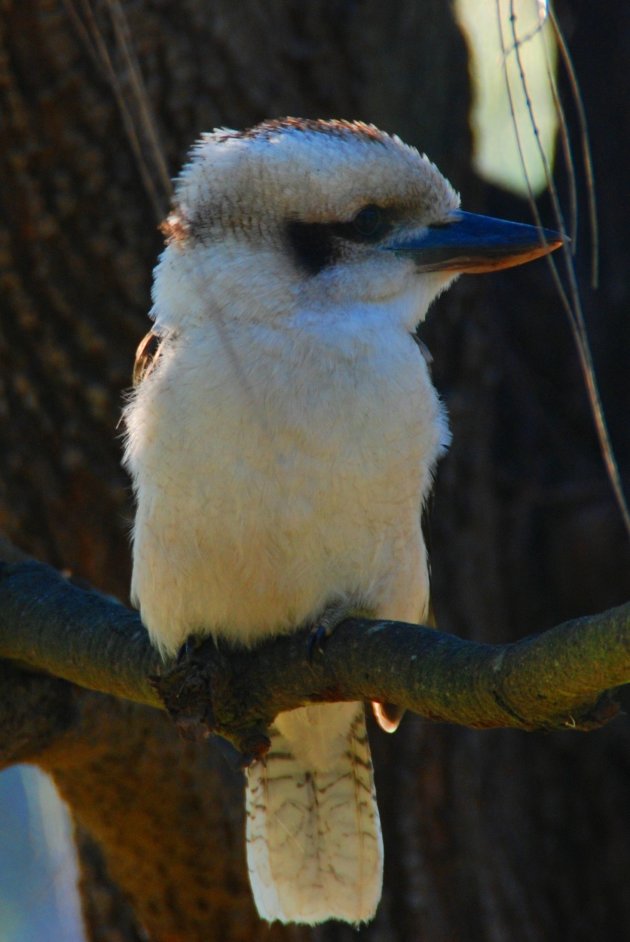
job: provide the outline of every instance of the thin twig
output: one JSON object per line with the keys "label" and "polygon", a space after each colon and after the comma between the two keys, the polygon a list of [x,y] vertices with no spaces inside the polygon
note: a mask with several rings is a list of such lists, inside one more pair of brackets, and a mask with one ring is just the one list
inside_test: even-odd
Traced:
{"label": "thin twig", "polygon": [[131,79],[131,85],[146,138],[149,142],[164,194],[170,199],[172,187],[164,154],[164,148],[160,139],[155,118],[133,45],[128,22],[119,0],[108,0],[108,4],[117,39]]}
{"label": "thin twig", "polygon": [[591,239],[591,286],[593,290],[597,289],[599,281],[599,228],[597,215],[596,194],[592,159],[586,114],[580,88],[568,48],[554,13],[550,10],[549,16],[563,64],[566,70],[571,89],[580,127],[580,136],[586,181]]}
{"label": "thin twig", "polygon": [[170,181],[166,193],[160,194],[156,185],[139,137],[134,116],[125,95],[123,85],[116,70],[89,0],[80,0],[85,20],[81,18],[72,0],[64,0],[64,5],[69,16],[75,26],[89,53],[103,71],[111,88],[117,102],[127,136],[136,160],[143,184],[154,210],[156,221],[160,222],[164,217],[170,194]]}
{"label": "thin twig", "polygon": [[[558,292],[572,329],[604,463],[626,530],[630,537],[630,513],[623,488],[620,472],[612,446],[606,421],[594,367],[572,255],[566,242],[562,249],[569,286],[569,296],[565,290],[554,259],[548,254],[547,259]],[[510,0],[510,19],[514,50],[517,60],[520,80],[525,96],[551,199],[557,227],[565,235],[566,229],[563,215],[547,158],[541,144],[516,33],[516,15],[514,11],[514,0]],[[537,225],[542,228],[541,218],[536,203],[528,173],[518,126],[507,66],[507,52],[500,12],[499,2],[497,2],[497,18],[503,56],[505,81],[516,138],[519,157],[527,187],[530,205]]]}

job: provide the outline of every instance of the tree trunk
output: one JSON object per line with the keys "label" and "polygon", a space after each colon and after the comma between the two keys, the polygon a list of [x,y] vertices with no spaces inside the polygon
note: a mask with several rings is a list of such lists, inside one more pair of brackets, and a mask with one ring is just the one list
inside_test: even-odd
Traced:
{"label": "tree trunk", "polygon": [[[125,599],[129,576],[127,534],[132,512],[116,428],[135,346],[147,327],[151,269],[160,247],[156,206],[167,202],[145,131],[138,144],[155,191],[148,192],[94,37],[93,25],[108,51],[135,128],[140,120],[117,26],[116,4],[5,0],[0,29],[0,106],[7,137],[0,154],[2,283],[0,406],[7,420],[0,428],[3,459],[0,527],[35,555]],[[435,358],[435,380],[449,407],[455,442],[441,468],[430,518],[434,603],[441,628],[481,640],[502,641],[626,600],[630,586],[628,544],[604,474],[569,330],[545,267],[542,263],[488,279],[465,279],[435,306],[424,334]],[[366,939],[490,942],[619,937],[630,922],[627,723],[588,736],[488,733],[437,727],[408,716],[398,736],[371,735],[386,851],[385,893],[375,922],[359,932]],[[425,150],[462,192],[465,208],[527,219],[527,208],[476,181],[472,172],[466,49],[447,4],[342,0],[143,3],[122,4],[170,171],[175,173],[195,136],[216,125],[242,126],[285,114],[370,120]],[[22,756],[50,771],[79,823],[84,906],[90,939],[138,939],[143,926],[157,942],[252,939],[353,940],[356,930],[332,923],[312,931],[292,928],[261,929],[251,905],[243,854],[241,781],[213,744],[201,747],[180,742],[165,717],[151,710],[74,689],[65,702],[68,732]],[[587,291],[586,252],[579,251],[578,265],[611,427],[622,465],[628,458],[626,366],[618,352],[629,339],[626,201],[623,143],[628,143],[626,50],[628,12],[622,0],[607,4],[606,17],[585,0],[571,0],[563,18],[589,113],[601,212],[602,291]],[[24,680],[18,671],[4,685],[22,697]]]}

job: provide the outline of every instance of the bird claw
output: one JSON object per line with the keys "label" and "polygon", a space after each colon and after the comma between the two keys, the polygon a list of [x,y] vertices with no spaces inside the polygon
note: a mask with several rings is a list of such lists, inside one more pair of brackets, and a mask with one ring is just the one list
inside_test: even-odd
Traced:
{"label": "bird claw", "polygon": [[307,658],[309,663],[313,662],[315,654],[324,655],[325,644],[340,624],[348,618],[353,610],[347,602],[345,603],[334,603],[325,609],[320,619],[312,626],[307,643]]}
{"label": "bird claw", "polygon": [[307,644],[307,658],[309,663],[312,663],[316,652],[323,656],[325,643],[334,631],[334,627],[330,627],[324,624],[319,623],[311,628]]}
{"label": "bird claw", "polygon": [[181,666],[191,658],[196,646],[191,635],[184,642],[179,649],[176,656],[176,662],[177,666]]}

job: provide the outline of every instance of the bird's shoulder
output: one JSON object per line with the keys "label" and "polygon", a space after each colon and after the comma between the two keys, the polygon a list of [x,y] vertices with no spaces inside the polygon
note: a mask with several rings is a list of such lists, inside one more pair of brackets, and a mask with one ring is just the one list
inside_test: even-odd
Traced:
{"label": "bird's shoulder", "polygon": [[151,329],[143,338],[139,344],[136,351],[132,375],[133,385],[137,386],[155,369],[161,355],[164,338]]}
{"label": "bird's shoulder", "polygon": [[412,332],[411,336],[418,348],[424,360],[429,368],[431,367],[433,361],[433,357],[429,349],[416,332]]}

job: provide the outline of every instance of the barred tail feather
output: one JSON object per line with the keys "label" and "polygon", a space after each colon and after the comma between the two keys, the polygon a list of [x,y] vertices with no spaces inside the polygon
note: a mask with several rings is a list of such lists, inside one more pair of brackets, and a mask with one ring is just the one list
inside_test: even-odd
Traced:
{"label": "barred tail feather", "polygon": [[265,759],[248,769],[246,802],[248,867],[254,898],[262,919],[314,924],[333,918],[358,923],[373,918],[381,893],[383,848],[363,706],[355,704],[333,704],[305,708],[279,717],[272,731],[271,748]]}

